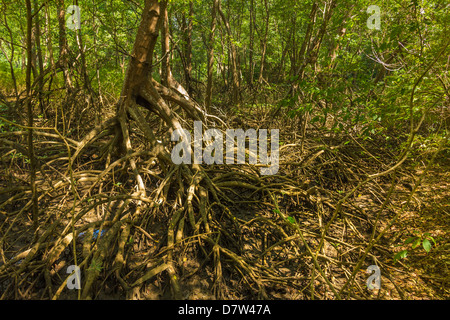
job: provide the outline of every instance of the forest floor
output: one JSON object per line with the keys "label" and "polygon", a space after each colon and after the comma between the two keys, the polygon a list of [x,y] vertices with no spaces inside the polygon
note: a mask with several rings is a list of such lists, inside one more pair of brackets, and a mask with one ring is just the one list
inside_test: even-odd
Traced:
{"label": "forest floor", "polygon": [[[312,282],[313,261],[302,252],[304,246],[291,244],[296,238],[281,225],[277,213],[296,219],[310,246],[316,248],[319,236],[341,198],[369,174],[384,170],[395,163],[396,152],[381,139],[377,137],[365,140],[353,137],[348,134],[333,134],[325,130],[309,128],[303,142],[296,119],[269,121],[264,110],[252,109],[238,115],[240,128],[280,128],[280,169],[277,176],[270,178],[272,186],[279,185],[276,203],[270,202],[270,193],[263,195],[259,192],[231,187],[224,192],[234,202],[228,205],[239,225],[234,227],[224,220],[224,228],[229,227],[237,243],[229,242],[229,247],[263,273],[270,269],[271,276],[267,276],[263,297],[270,299],[332,299],[330,290],[317,274]],[[407,160],[397,173],[398,180],[386,206],[380,210],[394,179],[386,177],[377,178],[356,191],[343,205],[343,214],[330,229],[321,254],[326,275],[337,288],[343,285],[360,257],[374,228],[378,231],[389,225],[392,218],[398,214],[398,218],[374,247],[356,275],[348,297],[370,299],[448,299],[450,295],[449,225],[450,205],[450,164],[445,157],[438,158],[430,168],[425,169],[429,156],[414,154],[420,161]],[[32,224],[29,208],[24,212],[30,197],[28,163],[19,148],[25,141],[23,133],[1,133],[15,143],[13,151],[0,155],[0,236],[2,244],[0,267],[19,254],[32,248],[33,239]],[[222,279],[219,296],[215,287],[217,268],[200,248],[184,247],[174,258],[180,268],[181,290],[185,299],[249,299],[261,297],[261,291],[238,273],[243,271],[225,259],[222,263]],[[66,246],[60,257],[50,266],[42,266],[44,253],[32,261],[20,275],[10,270],[0,277],[0,296],[31,299],[48,298],[47,289],[52,294],[65,279],[65,269],[74,256],[71,246]],[[64,144],[52,149],[56,137],[37,136],[36,152],[52,169],[38,175],[40,193],[48,192],[40,201],[43,225],[49,226],[63,212],[81,212],[90,202],[77,202],[68,186],[60,190],[52,189],[50,181],[59,181],[67,168],[63,158]],[[170,220],[165,212],[160,215],[144,218],[135,228],[142,234],[139,242],[137,234],[127,247],[125,280],[135,270],[152,267],[156,262],[149,258],[159,252],[167,238],[166,227]],[[125,294],[120,288],[113,269],[99,266],[100,280],[94,286],[97,299],[165,299],[171,297],[167,281],[162,276],[146,282],[140,291]],[[112,201],[89,212],[76,226],[82,227],[105,219],[105,214],[121,194],[129,193],[133,188],[133,181],[127,177],[128,168],[119,166],[101,185]],[[86,199],[96,175],[106,167],[100,149],[105,141],[100,140],[80,158],[74,171],[78,180],[77,189],[78,197]],[[381,289],[371,291],[366,288],[367,268],[371,263],[381,267]],[[144,158],[140,165],[157,174],[147,178],[149,194],[158,189],[162,168]],[[406,239],[416,235],[423,238],[428,232],[436,242],[428,253],[421,246],[411,249],[411,244],[404,245]],[[77,299],[77,291],[63,290],[59,299]],[[292,181],[292,185],[305,190],[306,194],[291,192],[290,186],[283,186],[284,181]],[[394,254],[402,250],[409,250],[405,258],[394,261]],[[227,173],[225,169],[212,168],[212,175],[220,181],[220,172]],[[85,248],[81,240],[77,245],[77,257],[83,256]],[[422,180],[412,198],[408,201],[415,184],[423,172]],[[134,131],[133,138],[135,142],[140,140],[140,132]],[[232,170],[253,172],[246,167]],[[145,144],[140,144],[137,150],[145,150]],[[378,213],[380,218],[376,227],[374,222]],[[63,225],[70,225],[70,218]],[[235,122],[236,117],[227,117]]]}
{"label": "forest floor", "polygon": [[[438,245],[428,253],[420,247],[410,252],[405,260],[397,262],[392,268],[391,279],[403,290],[401,299],[434,299],[438,298],[449,299],[450,265],[450,236],[449,232],[450,218],[450,197],[449,186],[450,166],[446,163],[442,163],[439,167],[432,169],[422,182],[417,194],[414,205],[402,217],[392,231],[393,235],[401,234],[403,239],[408,235],[413,235],[415,231],[420,234],[431,233]],[[415,168],[415,172],[418,176],[424,168]]]}

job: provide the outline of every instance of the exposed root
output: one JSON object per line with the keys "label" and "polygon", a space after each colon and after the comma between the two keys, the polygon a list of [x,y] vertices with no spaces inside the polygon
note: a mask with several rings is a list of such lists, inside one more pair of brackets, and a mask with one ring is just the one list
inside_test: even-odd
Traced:
{"label": "exposed root", "polygon": [[[200,120],[223,130],[227,129],[225,122],[207,114],[173,89],[168,89],[153,81],[144,83],[139,90],[140,98],[147,100],[144,106],[166,122],[166,132],[158,132],[144,117],[136,101],[125,99],[119,103],[117,116],[95,127],[81,142],[43,131],[38,137],[54,144],[50,150],[55,156],[41,157],[36,182],[41,208],[36,236],[32,232],[29,213],[31,190],[26,184],[10,186],[1,192],[9,197],[0,203],[0,210],[8,209],[8,213],[1,212],[0,229],[0,298],[35,298],[34,293],[38,292],[49,299],[74,298],[95,299],[106,290],[131,299],[146,296],[150,284],[161,296],[179,299],[189,298],[192,293],[190,281],[206,279],[213,298],[254,298],[263,299],[283,297],[332,299],[368,297],[369,293],[360,283],[366,277],[358,275],[366,259],[378,262],[391,252],[385,246],[386,238],[377,225],[381,214],[389,216],[394,210],[390,202],[393,192],[386,194],[380,185],[382,177],[365,182],[368,173],[387,169],[380,163],[374,168],[352,165],[356,158],[350,148],[362,147],[357,141],[349,146],[331,141],[311,143],[303,137],[301,145],[285,136],[281,151],[280,173],[272,176],[260,176],[256,165],[228,166],[173,165],[170,156],[166,133],[181,128],[180,117],[169,103],[177,103],[191,120]],[[375,216],[371,208],[360,209],[355,194],[362,182],[368,186],[363,194],[384,203]],[[78,265],[82,271],[81,289],[72,291],[66,288],[71,275],[65,272],[70,265]],[[21,137],[21,132],[2,139],[12,148],[17,145],[11,137]],[[352,186],[343,198],[340,194],[347,185]],[[393,175],[391,191],[395,188],[397,178]],[[283,128],[289,124],[278,123],[278,127]],[[372,158],[373,152],[363,148]]]}

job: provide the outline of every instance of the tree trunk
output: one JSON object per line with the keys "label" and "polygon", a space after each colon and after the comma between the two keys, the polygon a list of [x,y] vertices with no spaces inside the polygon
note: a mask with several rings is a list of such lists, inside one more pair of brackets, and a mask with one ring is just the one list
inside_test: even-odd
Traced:
{"label": "tree trunk", "polygon": [[[337,39],[332,39],[332,45],[330,48],[329,52],[329,56],[330,60],[329,67],[330,70],[334,69],[336,65],[335,60],[337,56],[337,52],[339,51],[339,40]],[[338,36],[339,38],[343,38],[346,32],[346,28],[344,27],[346,23],[351,16],[356,6],[352,6],[348,11],[344,19],[343,20],[338,32]]]}
{"label": "tree trunk", "polygon": [[45,60],[45,64],[46,66],[50,65],[53,66],[55,62],[54,61],[53,51],[52,40],[52,36],[50,27],[50,21],[49,4],[45,2],[45,26],[46,40],[46,44],[48,53],[48,57],[46,54]]}
{"label": "tree trunk", "polygon": [[[178,82],[174,79],[172,73],[170,63],[170,39],[169,28],[168,9],[167,7],[168,3],[166,0],[161,2],[160,6],[161,16],[160,22],[161,36],[162,57],[161,74],[161,84],[166,87],[175,89],[180,94],[186,99],[190,100],[190,96],[184,87]],[[158,35],[156,33],[156,38]]]}
{"label": "tree trunk", "polygon": [[193,91],[191,82],[192,72],[192,42],[193,20],[194,11],[193,4],[192,0],[189,4],[189,15],[187,25],[186,35],[185,42],[185,56],[186,60],[185,73],[185,79],[187,92],[191,96]]}
{"label": "tree trunk", "polygon": [[26,78],[26,107],[28,115],[28,154],[30,161],[30,184],[32,196],[32,215],[34,228],[36,232],[39,224],[38,217],[38,202],[36,186],[36,163],[34,154],[33,133],[33,128],[34,120],[33,109],[31,101],[31,80],[32,58],[32,31],[33,25],[31,0],[26,0],[27,23],[26,44],[27,57]]}
{"label": "tree trunk", "polygon": [[237,67],[237,54],[236,47],[233,41],[233,37],[232,35],[231,28],[227,19],[221,8],[220,2],[219,1],[218,11],[220,15],[225,26],[226,31],[229,39],[230,51],[230,60],[232,72],[232,82],[233,86],[232,91],[232,103],[236,105],[239,101],[239,97],[240,85]]}
{"label": "tree trunk", "polygon": [[211,101],[212,97],[213,76],[214,60],[214,40],[216,25],[216,14],[218,6],[218,0],[214,0],[211,11],[211,15],[212,19],[211,22],[211,28],[209,40],[208,44],[209,46],[208,55],[207,78],[207,83],[205,103],[206,111],[210,112]]}
{"label": "tree trunk", "polygon": [[[84,48],[83,37],[82,39],[81,29],[75,30],[76,34],[76,38],[80,57],[81,67],[81,72],[83,79],[83,85],[84,93],[86,104],[86,105],[85,109],[94,104],[94,92],[91,86],[91,84],[87,69],[86,58]],[[76,5],[78,5],[78,1],[75,1]]]}
{"label": "tree trunk", "polygon": [[68,58],[68,45],[66,37],[66,28],[65,13],[64,0],[57,0],[56,2],[57,6],[57,10],[59,30],[59,61],[64,77],[65,89],[69,97],[74,88],[72,82],[71,75]]}
{"label": "tree trunk", "polygon": [[268,5],[268,1],[264,0],[264,4],[266,15],[265,28],[264,39],[262,40],[261,47],[262,47],[261,60],[260,69],[259,80],[258,80],[261,85],[264,80],[264,75],[263,77],[265,60],[266,58],[267,42],[269,27],[269,18],[270,18]]}
{"label": "tree trunk", "polygon": [[162,53],[161,72],[161,84],[165,86],[170,86],[170,77],[171,73],[170,66],[170,47],[169,28],[168,13],[167,6],[168,4],[166,0],[162,0],[161,3],[161,13],[162,17],[161,22],[161,47]]}
{"label": "tree trunk", "polygon": [[41,34],[39,15],[38,9],[38,1],[34,0],[34,4],[35,24],[34,23],[35,31],[35,47],[37,59],[38,68],[39,72],[38,85],[38,95],[39,107],[41,114],[45,116],[45,109],[43,97],[43,91],[44,81],[43,76],[44,72],[43,59],[41,47],[41,40],[40,36]]}
{"label": "tree trunk", "polygon": [[254,19],[254,0],[250,0],[250,29],[249,50],[249,76],[248,81],[251,88],[253,86],[254,76],[254,63],[253,59],[254,43]]}
{"label": "tree trunk", "polygon": [[295,75],[297,68],[297,51],[296,32],[296,21],[297,19],[295,15],[291,18],[292,31],[289,37],[292,37],[292,48],[290,56],[291,65],[290,66],[290,75],[291,77],[295,76]]}
{"label": "tree trunk", "polygon": [[308,52],[306,52],[306,48],[310,48],[312,33],[315,22],[315,19],[318,6],[317,2],[314,2],[311,11],[309,18],[309,21],[305,37],[298,55],[296,56],[300,59],[301,63],[300,67],[295,73],[295,75],[300,75],[298,76],[302,77],[303,71],[307,63],[307,59],[305,55],[305,51],[306,53],[307,56]]}
{"label": "tree trunk", "polygon": [[333,12],[336,5],[336,1],[334,0],[330,0],[327,4],[327,9],[325,12],[324,18],[321,26],[318,32],[318,34],[315,38],[313,43],[312,44],[311,49],[312,53],[307,62],[313,64],[314,66],[316,62],[319,54],[320,49],[323,39],[324,36]]}
{"label": "tree trunk", "polygon": [[5,26],[8,31],[10,40],[11,52],[9,58],[6,50],[4,50],[1,44],[2,40],[0,40],[0,49],[8,61],[10,68],[11,77],[13,82],[15,95],[16,96],[16,100],[19,100],[19,94],[18,90],[16,77],[15,74],[13,62],[14,62],[15,50],[14,39],[13,34],[8,24],[7,20],[6,11],[3,13]]}

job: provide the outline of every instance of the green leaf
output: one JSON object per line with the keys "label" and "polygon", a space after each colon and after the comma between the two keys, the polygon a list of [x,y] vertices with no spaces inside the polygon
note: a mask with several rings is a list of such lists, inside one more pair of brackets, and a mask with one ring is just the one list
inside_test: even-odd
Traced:
{"label": "green leaf", "polygon": [[431,250],[432,245],[430,241],[427,239],[425,239],[422,243],[423,248],[424,248],[427,253]]}
{"label": "green leaf", "polygon": [[287,216],[287,219],[291,224],[295,224],[296,221],[295,220],[293,217],[289,216],[288,218]]}
{"label": "green leaf", "polygon": [[408,251],[406,250],[402,250],[404,251],[401,251],[394,255],[394,261],[401,259],[403,259],[407,257],[407,255]]}
{"label": "green leaf", "polygon": [[311,123],[314,123],[322,120],[323,119],[319,116],[314,117],[311,121]]}
{"label": "green leaf", "polygon": [[406,239],[404,243],[405,245],[410,243],[416,239],[416,237],[408,237],[410,238]]}
{"label": "green leaf", "polygon": [[412,246],[413,250],[414,249],[420,244],[420,240],[422,240],[420,238],[416,238]]}
{"label": "green leaf", "polygon": [[436,244],[436,242],[434,238],[427,232],[428,233],[425,233],[423,238],[426,239],[431,240],[434,244],[435,246]]}
{"label": "green leaf", "polygon": [[99,272],[104,268],[101,265],[101,263],[96,261],[97,260],[93,260],[91,264],[89,269],[91,269]]}

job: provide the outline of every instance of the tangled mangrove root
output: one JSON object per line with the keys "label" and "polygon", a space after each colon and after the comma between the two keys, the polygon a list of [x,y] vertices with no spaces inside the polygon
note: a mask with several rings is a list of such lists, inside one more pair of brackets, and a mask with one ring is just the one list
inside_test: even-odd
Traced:
{"label": "tangled mangrove root", "polygon": [[[268,122],[275,128],[281,128],[280,171],[272,176],[260,176],[255,165],[175,165],[170,158],[170,135],[174,130],[192,129],[192,121],[201,121],[205,128],[226,129],[227,121],[208,114],[186,95],[186,91],[171,76],[167,76],[163,85],[151,78],[153,53],[158,35],[159,3],[147,0],[114,117],[95,127],[80,141],[63,136],[58,130],[58,118],[54,128],[36,128],[36,175],[35,184],[40,208],[38,217],[29,213],[33,202],[25,170],[27,158],[16,159],[17,150],[21,151],[20,140],[28,131],[13,131],[0,134],[2,144],[12,149],[0,158],[9,165],[3,168],[9,180],[0,180],[0,298],[29,299],[96,299],[114,296],[130,299],[153,298],[246,298],[271,299],[284,298],[355,299],[366,298],[371,294],[365,286],[365,273],[361,268],[374,264],[385,268],[384,275],[390,279],[386,260],[391,258],[390,228],[413,200],[419,181],[415,183],[405,201],[394,198],[400,166],[406,159],[414,137],[424,118],[411,130],[406,147],[399,158],[379,150],[368,150],[352,137],[317,136],[308,142],[305,125],[299,142],[295,134],[301,121],[270,118],[270,110],[248,114],[249,123],[255,129]],[[392,160],[390,166],[377,159],[373,154]],[[361,159],[360,150],[370,157],[366,164]],[[81,271],[75,278],[70,273],[77,268]],[[403,291],[391,281],[401,298]],[[358,204],[358,199],[364,197],[365,205]],[[142,114],[141,107],[149,111],[148,115]]]}
{"label": "tangled mangrove root", "polygon": [[[324,189],[306,179],[299,181],[297,170],[328,172],[329,168],[347,183],[362,175],[349,167],[337,165],[343,159],[336,157],[335,147],[315,146],[306,151],[299,161],[287,158],[297,156],[288,149],[296,148],[297,144],[285,144],[280,151],[285,169],[275,176],[260,176],[254,165],[232,166],[217,165],[204,167],[173,164],[164,148],[132,151],[131,140],[136,144],[146,134],[135,127],[132,138],[119,119],[114,118],[95,128],[81,142],[65,139],[53,134],[40,135],[47,142],[52,141],[54,157],[41,162],[37,183],[41,207],[38,230],[34,230],[28,213],[31,205],[30,192],[26,186],[18,186],[2,191],[12,196],[0,204],[2,212],[0,247],[0,278],[1,298],[30,298],[61,299],[66,298],[97,299],[106,294],[130,298],[145,298],[150,289],[161,297],[180,299],[192,298],[193,284],[205,281],[211,298],[281,298],[287,294],[294,298],[360,298],[369,294],[361,284],[359,270],[365,257],[382,264],[376,255],[366,249],[369,243],[380,254],[387,252],[379,242],[371,243],[368,234],[376,228],[373,218],[350,203],[342,202],[337,192]],[[74,278],[66,271],[73,264],[81,269],[80,290],[69,290],[67,284]],[[118,156],[114,143],[119,125],[129,150]],[[389,199],[371,187],[370,192]],[[345,237],[349,229],[354,234],[353,238]]]}

